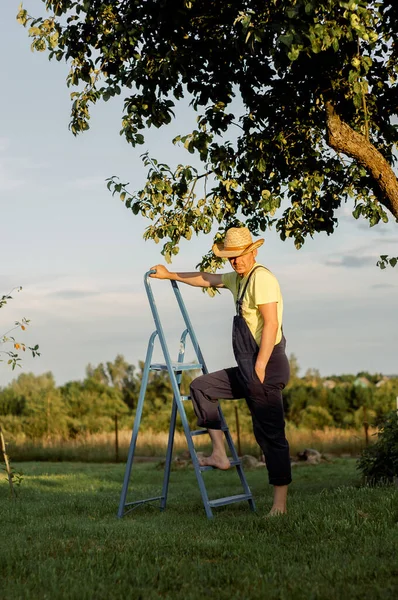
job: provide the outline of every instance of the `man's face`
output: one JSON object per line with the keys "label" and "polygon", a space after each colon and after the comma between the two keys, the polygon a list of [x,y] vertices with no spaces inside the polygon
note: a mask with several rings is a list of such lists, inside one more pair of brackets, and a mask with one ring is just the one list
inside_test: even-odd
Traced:
{"label": "man's face", "polygon": [[230,263],[235,272],[237,272],[240,277],[244,277],[251,269],[255,263],[255,258],[257,254],[257,248],[251,252],[234,258],[229,258]]}

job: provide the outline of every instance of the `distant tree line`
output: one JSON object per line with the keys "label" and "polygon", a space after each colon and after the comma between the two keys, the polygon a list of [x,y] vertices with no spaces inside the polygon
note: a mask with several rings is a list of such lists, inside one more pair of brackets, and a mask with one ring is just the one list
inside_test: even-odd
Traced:
{"label": "distant tree line", "polygon": [[[30,439],[58,436],[68,439],[87,434],[110,431],[114,428],[114,418],[117,414],[120,426],[131,429],[140,389],[144,364],[141,360],[137,366],[130,364],[119,354],[113,362],[101,363],[97,366],[87,365],[85,378],[81,381],[71,381],[58,387],[51,372],[36,376],[31,373],[24,373],[0,390],[0,423],[9,436],[23,435]],[[370,425],[377,424],[395,405],[395,399],[398,395],[398,377],[386,377],[376,374],[362,373],[324,378],[315,370],[309,369],[302,378],[298,376],[299,369],[296,356],[290,355],[291,379],[284,392],[286,419],[296,425],[311,429],[321,429],[327,427],[360,428],[366,420]],[[167,372],[150,372],[143,414],[143,428],[155,431],[167,431],[171,407],[172,391]],[[250,431],[250,417],[244,401],[239,402],[241,429]],[[191,379],[199,374],[186,372],[182,381],[182,392],[187,395]],[[234,402],[223,402],[223,409],[228,421],[233,418]],[[189,402],[186,405],[188,417],[193,427],[196,420]]]}
{"label": "distant tree line", "polygon": [[303,377],[298,377],[298,368],[296,356],[290,355],[291,379],[284,393],[285,408],[287,419],[297,425],[312,429],[321,429],[325,427],[360,428],[365,421],[372,425],[376,425],[382,422],[387,414],[394,408],[398,394],[398,376],[384,376],[380,374],[371,374],[367,372],[360,372],[355,375],[351,374],[335,375],[328,377],[321,377],[318,371],[309,368]]}

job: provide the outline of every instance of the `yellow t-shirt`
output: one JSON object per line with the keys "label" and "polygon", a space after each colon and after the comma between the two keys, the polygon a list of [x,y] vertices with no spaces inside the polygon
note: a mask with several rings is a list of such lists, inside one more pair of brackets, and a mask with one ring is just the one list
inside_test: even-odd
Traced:
{"label": "yellow t-shirt", "polygon": [[275,344],[280,343],[282,336],[283,300],[279,284],[275,276],[267,269],[257,263],[256,262],[252,269],[242,280],[237,273],[233,272],[222,274],[222,282],[232,293],[236,304],[239,287],[241,293],[251,272],[256,266],[261,266],[254,273],[249,282],[242,305],[242,314],[250,330],[258,345],[260,346],[261,338],[263,327],[263,318],[257,306],[268,303],[277,302],[277,316],[279,325]]}

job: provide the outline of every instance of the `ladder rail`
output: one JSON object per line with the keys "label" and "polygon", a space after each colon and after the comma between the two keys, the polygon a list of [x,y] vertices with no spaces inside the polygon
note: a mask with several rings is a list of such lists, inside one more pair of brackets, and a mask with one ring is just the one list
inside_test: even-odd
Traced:
{"label": "ladder rail", "polygon": [[134,422],[133,428],[126,466],[123,484],[118,511],[118,519],[123,516],[125,507],[134,456],[141,420],[146,389],[149,377],[150,365],[155,339],[159,332],[154,331],[151,335],[149,340],[142,378],[141,386]]}
{"label": "ladder rail", "polygon": [[190,318],[187,311],[178,285],[176,281],[172,280],[171,279],[171,283],[175,296],[186,326],[189,333],[192,344],[196,354],[199,361],[202,365],[202,369],[204,374],[208,374],[208,370],[192,325]]}
{"label": "ladder rail", "polygon": [[[151,310],[155,323],[164,357],[168,370],[172,386],[174,397],[178,408],[188,447],[194,467],[195,472],[202,497],[207,517],[212,518],[212,513],[207,492],[199,467],[199,463],[191,435],[188,421],[180,397],[180,389],[174,372],[170,355],[161,323],[155,300],[150,283],[150,274],[156,271],[150,270],[145,274],[144,281],[150,305]],[[192,334],[192,325],[189,333],[191,337]],[[184,304],[184,312],[187,317],[186,309]],[[185,352],[185,337],[184,339],[184,354]],[[199,348],[200,357],[201,353]]]}
{"label": "ladder rail", "polygon": [[[154,296],[149,281],[149,275],[155,272],[154,270],[150,270],[145,275],[144,280],[152,314],[154,319],[156,328],[168,371],[171,377],[171,382],[174,396],[178,399],[180,396],[180,391],[175,376],[171,376],[174,370],[172,362],[166,341],[162,325],[161,324]],[[188,427],[188,423],[185,418],[187,428]],[[186,429],[183,421],[184,430]]]}
{"label": "ladder rail", "polygon": [[[161,323],[153,292],[150,283],[150,275],[157,272],[154,270],[149,270],[144,277],[144,283],[150,306],[156,329],[158,333],[159,339],[167,366],[171,372],[172,368],[172,363],[169,351],[166,342],[162,324]],[[173,390],[173,392],[178,394],[177,390]]]}

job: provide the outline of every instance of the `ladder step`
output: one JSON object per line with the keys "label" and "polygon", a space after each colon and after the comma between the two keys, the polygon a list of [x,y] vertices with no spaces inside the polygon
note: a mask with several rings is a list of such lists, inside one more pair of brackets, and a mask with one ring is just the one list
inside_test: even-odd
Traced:
{"label": "ladder step", "polygon": [[194,430],[190,432],[191,434],[191,436],[197,436],[201,435],[208,434],[208,430],[206,429],[202,429],[198,430]]}
{"label": "ladder step", "polygon": [[[202,370],[202,364],[198,363],[193,363],[171,362],[171,366],[174,371],[179,372],[187,370]],[[150,371],[156,371],[167,370],[168,368],[166,363],[155,363],[150,365]]]}
{"label": "ladder step", "polygon": [[191,400],[191,396],[185,395],[180,395],[181,402],[182,400],[183,402],[189,400]]}
{"label": "ladder step", "polygon": [[[216,468],[217,467],[209,466],[199,466],[200,471],[204,471],[215,470]],[[242,463],[241,462],[240,460],[230,460],[230,463],[231,467],[234,466],[238,466]]]}
{"label": "ladder step", "polygon": [[241,495],[237,495],[226,497],[221,498],[209,501],[210,507],[214,508],[225,505],[234,503],[236,502],[252,500],[252,495],[250,494],[239,494]]}

